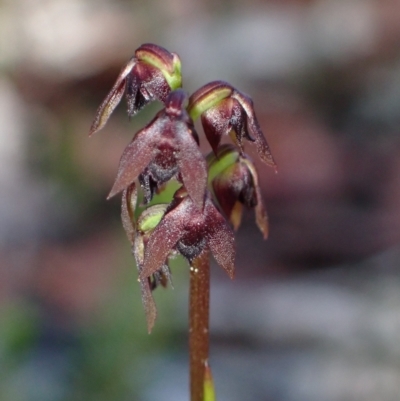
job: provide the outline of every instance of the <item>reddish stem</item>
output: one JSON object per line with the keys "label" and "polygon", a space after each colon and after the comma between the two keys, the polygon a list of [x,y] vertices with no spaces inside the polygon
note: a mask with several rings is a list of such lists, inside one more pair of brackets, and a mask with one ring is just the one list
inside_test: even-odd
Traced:
{"label": "reddish stem", "polygon": [[204,389],[204,381],[205,367],[208,360],[209,348],[209,303],[210,281],[210,268],[209,251],[205,250],[194,260],[190,269],[190,298],[189,321],[190,370],[190,387],[191,401],[203,401]]}

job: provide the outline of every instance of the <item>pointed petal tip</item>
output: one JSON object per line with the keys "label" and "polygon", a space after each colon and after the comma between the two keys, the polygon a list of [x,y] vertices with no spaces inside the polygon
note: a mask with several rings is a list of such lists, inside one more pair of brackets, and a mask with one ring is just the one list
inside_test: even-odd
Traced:
{"label": "pointed petal tip", "polygon": [[265,229],[262,229],[260,226],[260,230],[263,235],[263,240],[267,240],[269,235],[269,230],[267,226]]}
{"label": "pointed petal tip", "polygon": [[146,305],[145,308],[146,318],[147,324],[147,328],[148,334],[152,334],[151,333],[154,327],[157,316],[157,312],[155,304],[153,299],[150,305]]}
{"label": "pointed petal tip", "polygon": [[104,127],[105,123],[103,123],[99,122],[97,118],[93,121],[93,122],[90,128],[88,136],[90,138],[96,133],[102,129]]}
{"label": "pointed petal tip", "polygon": [[88,137],[91,138],[92,136],[96,131],[93,127],[92,125],[89,131]]}
{"label": "pointed petal tip", "polygon": [[154,326],[154,322],[148,322],[147,325],[147,330],[149,335],[150,335]]}
{"label": "pointed petal tip", "polygon": [[120,192],[122,189],[117,186],[116,187],[115,183],[111,190],[107,196],[106,200],[109,200]]}

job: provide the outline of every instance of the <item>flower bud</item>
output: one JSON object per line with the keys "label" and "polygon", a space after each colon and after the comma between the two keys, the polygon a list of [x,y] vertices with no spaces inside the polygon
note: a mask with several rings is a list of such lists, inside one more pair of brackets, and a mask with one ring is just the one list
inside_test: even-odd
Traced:
{"label": "flower bud", "polygon": [[258,154],[265,163],[276,168],[276,165],[271,153],[270,149],[262,132],[255,114],[253,103],[250,97],[240,92],[229,84],[222,81],[214,81],[204,86],[195,92],[189,99],[188,111],[193,120],[200,116],[203,128],[207,138],[215,154],[222,136],[234,133],[233,139],[243,154],[243,139],[255,142]]}
{"label": "flower bud", "polygon": [[182,86],[181,69],[181,62],[179,56],[175,53],[170,52],[160,46],[152,44],[144,44],[136,50],[135,55],[138,60],[154,67],[161,71],[171,90],[176,90]]}
{"label": "flower bud", "polygon": [[206,111],[211,108],[219,104],[222,100],[227,98],[231,95],[233,91],[233,87],[229,84],[225,82],[221,81],[214,81],[205,85],[192,94],[189,100],[188,111],[191,117],[194,121],[199,117]]}
{"label": "flower bud", "polygon": [[232,224],[236,231],[240,225],[242,216],[242,205],[255,210],[256,216],[256,222],[265,240],[268,235],[268,218],[263,203],[261,193],[258,182],[258,177],[256,169],[250,159],[246,156],[240,153],[231,145],[223,145],[218,150],[217,156],[210,154],[207,159],[209,167],[209,182],[220,207]]}
{"label": "flower bud", "polygon": [[114,85],[100,106],[90,130],[91,135],[103,128],[110,116],[125,94],[128,106],[127,111],[130,117],[134,115],[150,102],[154,100],[165,101],[170,91],[180,88],[182,83],[181,76],[181,63],[177,54],[169,52],[165,49],[159,46],[152,44],[144,44],[137,49],[135,54],[122,70],[117,79]]}

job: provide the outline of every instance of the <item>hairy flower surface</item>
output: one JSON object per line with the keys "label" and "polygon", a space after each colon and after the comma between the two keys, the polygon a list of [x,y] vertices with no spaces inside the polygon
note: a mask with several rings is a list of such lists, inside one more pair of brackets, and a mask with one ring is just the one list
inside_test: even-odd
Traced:
{"label": "hairy flower surface", "polygon": [[175,53],[171,53],[162,47],[152,44],[144,44],[138,48],[133,56],[122,70],[112,88],[98,109],[95,119],[91,127],[89,136],[93,134],[104,127],[110,116],[121,100],[124,94],[128,105],[127,111],[129,116],[133,116],[147,104],[154,100],[165,101],[170,91],[181,87],[181,65],[179,57]]}
{"label": "hairy flower surface", "polygon": [[140,180],[145,190],[145,201],[148,202],[154,192],[154,188],[174,177],[182,182],[197,207],[201,209],[203,205],[207,182],[207,173],[205,160],[199,149],[197,134],[194,129],[193,123],[183,106],[187,95],[181,90],[176,90],[168,95],[165,108],[159,112],[155,118],[144,129],[140,130],[124,151],[121,158],[116,180],[108,197],[111,197],[126,188],[140,176]]}
{"label": "hairy flower surface", "polygon": [[267,164],[276,168],[276,164],[273,158],[267,142],[262,132],[255,114],[252,98],[242,93],[224,81],[214,81],[198,89],[189,99],[188,111],[194,121],[200,115],[203,128],[207,138],[215,154],[222,136],[227,135],[234,131],[235,142],[243,153],[243,140],[246,139],[255,143],[260,158]]}
{"label": "hairy flower surface", "polygon": [[164,264],[166,259],[171,252],[178,251],[191,263],[206,247],[210,249],[217,263],[233,278],[234,274],[234,261],[235,255],[234,234],[224,218],[214,205],[209,194],[206,196],[203,210],[197,208],[191,198],[183,188],[176,193],[173,201],[161,220],[149,237],[145,251],[143,266],[139,278],[144,279],[150,276]]}
{"label": "hairy flower surface", "polygon": [[216,155],[212,153],[208,155],[207,160],[209,168],[209,181],[212,187],[213,192],[221,209],[231,222],[236,231],[241,223],[242,213],[242,205],[255,210],[256,218],[256,222],[265,240],[268,235],[268,220],[266,211],[264,206],[260,188],[258,182],[258,175],[254,165],[248,156],[239,153],[236,148],[228,144],[219,147]]}

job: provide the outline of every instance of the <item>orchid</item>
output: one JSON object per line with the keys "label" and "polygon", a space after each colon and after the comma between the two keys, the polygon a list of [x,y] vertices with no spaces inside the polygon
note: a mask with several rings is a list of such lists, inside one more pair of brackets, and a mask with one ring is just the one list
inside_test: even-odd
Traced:
{"label": "orchid", "polygon": [[203,128],[206,136],[215,154],[222,136],[234,133],[234,141],[242,153],[244,149],[243,140],[245,139],[255,143],[259,155],[262,161],[276,169],[276,164],[273,158],[268,144],[262,132],[255,113],[252,99],[248,96],[234,88],[230,84],[223,81],[215,81],[205,85],[192,94],[189,100],[188,111],[194,121],[200,116]]}
{"label": "orchid", "polygon": [[[256,222],[265,240],[268,234],[268,218],[263,204],[257,171],[253,163],[244,151],[245,141],[255,143],[258,155],[265,164],[277,168],[256,116],[252,99],[224,81],[215,81],[203,86],[189,97],[181,88],[181,64],[178,56],[157,45],[145,44],[140,46],[121,72],[112,88],[100,106],[90,130],[91,135],[103,128],[125,94],[128,117],[133,116],[152,100],[159,100],[163,107],[150,122],[136,134],[122,153],[115,182],[108,196],[109,199],[122,191],[121,219],[137,265],[142,299],[149,333],[153,328],[158,313],[152,291],[171,282],[170,258],[180,255],[190,264],[190,313],[189,326],[191,401],[202,401],[214,399],[214,392],[210,368],[208,364],[209,322],[210,254],[231,279],[235,276],[235,246],[234,231],[240,226],[243,205],[255,210]],[[193,123],[199,117],[206,137],[212,149],[206,160],[200,150],[199,138]],[[234,144],[220,145],[223,136],[230,136]],[[171,193],[169,200],[160,201],[159,196]]]}
{"label": "orchid", "polygon": [[202,208],[205,194],[207,179],[206,163],[198,147],[198,137],[191,120],[183,106],[187,95],[181,90],[176,90],[168,95],[165,108],[159,112],[153,120],[143,129],[139,131],[124,151],[121,158],[116,180],[110,193],[109,198],[126,188],[140,176],[141,183],[145,191],[145,197],[146,203],[150,201],[155,190],[162,184],[175,177],[182,182],[198,208]]}
{"label": "orchid", "polygon": [[175,53],[171,53],[159,46],[151,44],[144,44],[136,50],[135,54],[128,62],[121,71],[114,85],[98,109],[94,120],[90,130],[90,135],[92,135],[104,127],[110,116],[125,94],[128,107],[127,112],[130,117],[134,115],[150,102],[154,100],[165,101],[170,91],[181,87],[181,63],[179,58]]}
{"label": "orchid", "polygon": [[139,278],[143,279],[150,276],[159,269],[172,250],[177,250],[191,263],[206,247],[210,249],[216,261],[228,274],[230,278],[234,278],[234,259],[235,255],[234,234],[225,219],[216,208],[208,193],[206,197],[203,210],[199,210],[183,188],[176,193],[173,201],[160,222],[150,236],[146,248],[143,265]]}

